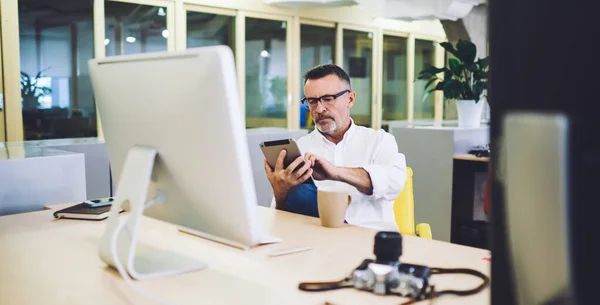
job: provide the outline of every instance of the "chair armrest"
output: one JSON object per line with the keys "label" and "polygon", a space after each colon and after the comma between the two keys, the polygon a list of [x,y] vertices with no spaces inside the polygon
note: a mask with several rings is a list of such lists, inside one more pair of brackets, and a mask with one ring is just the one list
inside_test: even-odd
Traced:
{"label": "chair armrest", "polygon": [[421,223],[416,226],[416,235],[422,238],[431,240],[432,238],[432,233],[430,225],[427,223]]}

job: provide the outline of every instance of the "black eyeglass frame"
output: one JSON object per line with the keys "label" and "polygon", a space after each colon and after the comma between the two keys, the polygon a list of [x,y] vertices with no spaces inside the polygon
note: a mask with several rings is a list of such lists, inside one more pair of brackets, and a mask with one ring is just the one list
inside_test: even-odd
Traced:
{"label": "black eyeglass frame", "polygon": [[[301,103],[308,106],[312,106],[316,105],[319,101],[324,105],[326,105],[335,100],[346,93],[348,93],[352,92],[351,90],[347,89],[344,90],[334,95],[324,95],[318,98],[308,98],[304,97],[301,101]],[[331,101],[327,102],[322,99],[327,98],[329,97],[333,98]],[[311,100],[315,102],[311,103]]]}

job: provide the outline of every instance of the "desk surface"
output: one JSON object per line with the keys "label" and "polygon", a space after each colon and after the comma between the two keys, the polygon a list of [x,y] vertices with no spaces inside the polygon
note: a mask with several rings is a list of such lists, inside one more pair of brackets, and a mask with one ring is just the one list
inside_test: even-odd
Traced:
{"label": "desk surface", "polygon": [[[146,217],[142,224],[141,242],[163,249],[172,249],[182,254],[197,258],[209,265],[208,269],[176,276],[136,282],[139,287],[175,304],[323,304],[327,301],[337,305],[358,304],[398,304],[407,299],[393,296],[383,297],[352,289],[324,292],[302,292],[297,289],[298,282],[338,280],[344,277],[365,258],[372,257],[374,230],[349,225],[336,229],[322,228],[318,219],[259,207],[259,216],[266,230],[275,236],[282,238],[283,242],[243,251],[179,232],[172,225]],[[53,220],[51,210],[0,217],[0,304],[154,304],[133,292],[113,269],[109,269],[98,257],[98,244],[106,222],[67,220]],[[488,255],[488,251],[441,242],[406,236],[404,240],[404,254],[400,260],[411,263],[439,267],[469,267],[489,274],[490,263],[482,258]],[[481,280],[465,275],[435,275],[431,280],[438,289],[470,289],[479,284]],[[479,294],[461,298],[447,295],[437,300],[435,304],[490,304],[489,288]],[[267,255],[274,251],[309,245],[313,250],[271,258]]]}
{"label": "desk surface", "polygon": [[459,155],[454,155],[453,159],[458,160],[474,161],[479,162],[489,162],[489,157],[478,157],[474,155],[470,154],[457,154]]}

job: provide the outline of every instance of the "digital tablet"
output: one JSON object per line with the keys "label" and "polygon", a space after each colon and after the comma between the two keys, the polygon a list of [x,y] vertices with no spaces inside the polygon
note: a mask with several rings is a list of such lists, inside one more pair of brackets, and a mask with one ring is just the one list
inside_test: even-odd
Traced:
{"label": "digital tablet", "polygon": [[[284,159],[284,168],[286,168],[297,158],[302,155],[298,147],[296,142],[292,139],[282,139],[284,140],[267,141],[260,143],[261,150],[271,168],[274,169],[278,157],[281,150],[284,149],[288,152],[287,153]],[[304,182],[314,184],[312,177],[311,177]],[[305,164],[303,162],[296,168],[300,168]]]}

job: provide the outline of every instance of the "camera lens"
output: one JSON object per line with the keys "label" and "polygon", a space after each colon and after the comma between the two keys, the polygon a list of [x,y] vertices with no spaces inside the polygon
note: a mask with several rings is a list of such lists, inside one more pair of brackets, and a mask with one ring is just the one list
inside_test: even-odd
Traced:
{"label": "camera lens", "polygon": [[375,237],[374,249],[374,253],[376,257],[376,263],[387,264],[397,263],[399,258],[402,253],[402,239],[401,235],[397,232],[388,232],[384,231],[382,232],[378,232]]}

